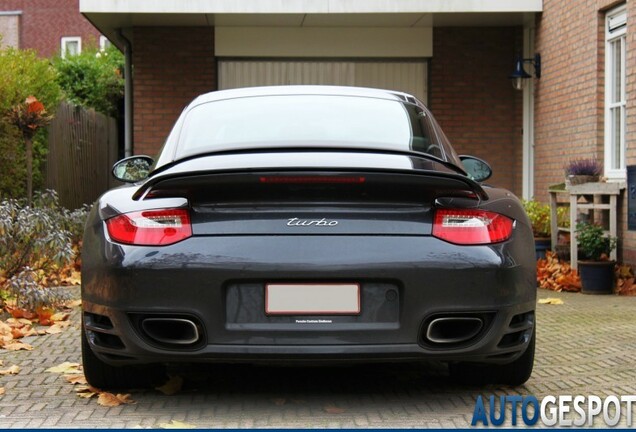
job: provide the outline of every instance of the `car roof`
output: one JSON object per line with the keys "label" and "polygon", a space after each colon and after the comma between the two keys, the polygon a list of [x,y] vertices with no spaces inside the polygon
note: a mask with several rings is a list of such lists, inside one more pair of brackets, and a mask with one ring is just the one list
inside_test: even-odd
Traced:
{"label": "car roof", "polygon": [[246,97],[291,95],[318,95],[367,97],[410,102],[411,103],[417,103],[416,98],[409,94],[397,91],[380,89],[348,86],[304,85],[284,85],[277,86],[250,87],[216,91],[204,94],[198,97],[192,102],[191,106],[209,102]]}

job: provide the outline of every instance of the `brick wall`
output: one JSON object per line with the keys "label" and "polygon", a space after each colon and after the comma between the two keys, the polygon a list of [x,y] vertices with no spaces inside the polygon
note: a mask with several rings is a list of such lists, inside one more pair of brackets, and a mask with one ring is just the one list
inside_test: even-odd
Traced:
{"label": "brick wall", "polygon": [[[544,12],[537,18],[536,51],[542,53],[543,75],[536,85],[535,114],[535,189],[538,200],[547,201],[547,188],[551,184],[564,182],[563,166],[568,160],[578,157],[593,157],[604,158],[604,146],[605,36],[604,29],[605,11],[623,2],[612,0],[580,0],[565,2],[558,0],[544,0]],[[629,1],[627,5],[628,22],[627,37],[627,165],[636,164],[636,142],[632,131],[636,129],[636,58],[634,51],[636,40],[633,23],[636,18],[636,3]],[[636,232],[629,232],[626,228],[627,201],[624,194],[619,204],[619,259],[631,264],[636,264]]]}
{"label": "brick wall", "polygon": [[216,66],[214,58],[214,29],[210,27],[135,27],[133,33],[133,95],[134,111],[133,129],[134,153],[155,155],[162,145],[173,124],[185,106],[196,96],[216,89]]}
{"label": "brick wall", "polygon": [[[636,129],[636,27],[634,24],[636,21],[636,2],[632,1],[627,1],[627,32],[626,39],[627,53],[626,70],[627,78],[626,85],[627,103],[626,110],[627,114],[626,129],[627,134],[626,139],[626,166],[636,165]],[[623,260],[633,265],[636,265],[636,231],[627,231],[627,197],[623,198],[622,219],[619,225],[622,229],[622,244]]]}
{"label": "brick wall", "polygon": [[100,33],[79,12],[79,0],[3,0],[0,6],[0,11],[19,10],[23,12],[20,18],[20,48],[33,48],[43,57],[48,57],[59,53],[62,36],[82,36],[82,47],[91,42],[94,46],[98,46]]}
{"label": "brick wall", "polygon": [[487,28],[435,28],[433,57],[431,61],[429,106],[459,154],[470,154],[484,159],[492,165],[494,173],[491,183],[507,188],[517,194],[521,195],[522,131],[522,93],[513,89],[508,77],[513,70],[516,53],[521,52],[522,31],[521,27]]}
{"label": "brick wall", "polygon": [[563,166],[568,160],[578,157],[602,157],[603,115],[603,77],[602,68],[603,20],[597,9],[597,0],[578,0],[574,2],[565,2],[558,0],[544,0],[544,11],[537,20],[536,49],[542,56],[542,78],[536,82],[535,105],[535,192],[538,199],[547,201],[547,189],[549,185],[564,182]]}

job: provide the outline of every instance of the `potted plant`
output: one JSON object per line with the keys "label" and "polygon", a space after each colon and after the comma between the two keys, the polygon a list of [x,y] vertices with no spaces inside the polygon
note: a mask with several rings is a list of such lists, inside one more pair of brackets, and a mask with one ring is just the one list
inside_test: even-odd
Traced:
{"label": "potted plant", "polygon": [[607,236],[604,229],[600,225],[586,222],[579,222],[576,227],[576,231],[579,256],[578,267],[582,285],[582,292],[586,294],[612,294],[614,286],[614,269],[616,262],[609,259],[610,253],[616,248],[617,242],[617,237]]}
{"label": "potted plant", "polygon": [[[551,248],[551,213],[549,205],[533,200],[522,200],[524,209],[529,218],[535,242],[536,259],[545,258],[545,252]],[[557,225],[561,227],[569,227],[569,220],[566,208],[560,206],[557,210]]]}
{"label": "potted plant", "polygon": [[535,247],[536,259],[545,258],[545,252],[550,249],[551,245],[550,213],[550,209],[549,205],[533,200],[523,200],[522,202],[525,211],[529,218],[535,242]]}
{"label": "potted plant", "polygon": [[572,185],[575,185],[592,182],[598,182],[603,169],[602,165],[598,159],[594,158],[580,158],[571,160],[565,167],[566,182]]}

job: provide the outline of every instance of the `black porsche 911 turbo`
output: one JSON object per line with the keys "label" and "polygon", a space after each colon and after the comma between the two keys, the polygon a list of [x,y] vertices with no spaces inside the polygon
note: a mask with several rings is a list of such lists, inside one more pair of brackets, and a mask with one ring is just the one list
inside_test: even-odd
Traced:
{"label": "black porsche 911 turbo", "polygon": [[155,161],[146,156],[133,156],[114,164],[113,175],[128,184],[102,194],[89,216],[83,242],[82,294],[83,304],[82,349],[85,374],[91,385],[102,388],[128,387],[151,381],[166,365],[199,362],[316,362],[386,362],[430,359],[448,362],[451,374],[463,380],[520,385],[531,376],[534,361],[536,284],[533,236],[519,200],[508,191],[480,183],[491,176],[491,168],[478,158],[457,155],[427,108],[413,96],[399,92],[351,87],[285,86],[216,91],[196,98],[182,113]]}

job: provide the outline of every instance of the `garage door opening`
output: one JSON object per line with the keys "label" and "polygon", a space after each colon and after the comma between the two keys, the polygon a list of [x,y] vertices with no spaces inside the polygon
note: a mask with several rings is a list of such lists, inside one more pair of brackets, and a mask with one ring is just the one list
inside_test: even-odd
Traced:
{"label": "garage door opening", "polygon": [[428,100],[427,83],[428,62],[424,59],[397,61],[345,61],[311,60],[296,61],[292,60],[250,60],[220,59],[219,64],[219,90],[244,87],[278,85],[334,85],[368,87],[396,90],[413,94],[426,104]]}

